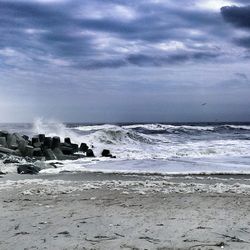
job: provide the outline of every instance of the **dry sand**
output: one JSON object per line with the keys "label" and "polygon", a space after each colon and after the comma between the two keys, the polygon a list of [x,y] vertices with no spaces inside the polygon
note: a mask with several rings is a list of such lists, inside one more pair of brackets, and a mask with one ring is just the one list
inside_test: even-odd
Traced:
{"label": "dry sand", "polygon": [[49,175],[25,176],[10,174],[0,178],[0,199],[1,203],[0,214],[0,250],[25,249],[160,249],[234,249],[250,249],[250,193],[249,176],[183,176],[131,175],[94,173]]}

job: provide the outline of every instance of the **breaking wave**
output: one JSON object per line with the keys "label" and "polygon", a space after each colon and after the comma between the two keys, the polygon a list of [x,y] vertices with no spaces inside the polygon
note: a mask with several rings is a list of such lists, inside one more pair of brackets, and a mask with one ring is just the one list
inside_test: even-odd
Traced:
{"label": "breaking wave", "polygon": [[70,137],[72,142],[80,144],[83,141],[93,148],[97,156],[100,156],[102,150],[106,148],[111,150],[111,153],[115,155],[120,159],[165,159],[188,158],[214,157],[223,156],[248,156],[250,151],[250,125],[220,125],[214,126],[176,125],[154,124],[118,125],[107,124],[101,125],[66,125],[53,121],[45,123],[41,120],[37,120],[33,126],[33,133],[44,133],[49,136],[60,136],[61,138]]}
{"label": "breaking wave", "polygon": [[205,133],[212,132],[219,132],[221,133],[230,131],[235,132],[249,131],[250,133],[250,125],[221,125],[213,126],[209,125],[205,126],[193,125],[175,125],[155,124],[143,124],[139,125],[133,125],[123,126],[123,127],[140,131],[144,133],[158,133],[156,132],[163,133],[192,133],[190,134],[205,132]]}

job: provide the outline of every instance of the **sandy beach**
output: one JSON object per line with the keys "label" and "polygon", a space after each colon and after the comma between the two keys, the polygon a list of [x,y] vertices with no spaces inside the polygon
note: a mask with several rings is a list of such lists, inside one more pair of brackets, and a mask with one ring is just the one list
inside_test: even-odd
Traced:
{"label": "sandy beach", "polygon": [[250,250],[250,37],[250,0],[45,0],[0,0],[0,211],[0,250],[246,250]]}
{"label": "sandy beach", "polygon": [[0,209],[0,250],[21,249],[176,249],[250,249],[250,188],[248,175],[179,176],[143,175],[88,173],[64,173],[56,175],[43,175],[29,176],[10,174],[0,177],[0,199],[2,205]]}

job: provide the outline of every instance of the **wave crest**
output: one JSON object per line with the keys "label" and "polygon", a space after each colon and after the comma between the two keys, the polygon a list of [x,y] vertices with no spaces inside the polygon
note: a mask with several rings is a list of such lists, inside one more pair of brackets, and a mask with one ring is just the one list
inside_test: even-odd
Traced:
{"label": "wave crest", "polygon": [[249,137],[250,130],[250,126],[227,125],[207,126],[176,125],[154,124],[147,124],[129,125],[123,126],[106,124],[102,125],[84,126],[72,126],[68,127],[64,124],[53,121],[45,122],[40,118],[34,123],[33,130],[34,133],[44,133],[48,136],[60,136],[62,140],[66,137],[70,137],[72,142],[80,144],[84,142],[93,148],[96,155],[100,156],[102,150],[106,148],[110,150],[112,154],[116,155],[120,159],[163,159],[186,158],[212,157],[227,156],[248,156],[250,148],[250,141],[246,139]]}

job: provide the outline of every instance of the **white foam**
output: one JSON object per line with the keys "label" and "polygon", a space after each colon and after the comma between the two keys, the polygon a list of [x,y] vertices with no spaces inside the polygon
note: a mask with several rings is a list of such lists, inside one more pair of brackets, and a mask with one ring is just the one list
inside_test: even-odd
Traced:
{"label": "white foam", "polygon": [[250,174],[249,158],[245,162],[241,162],[237,159],[233,158],[218,158],[211,159],[207,158],[196,159],[195,161],[189,159],[173,160],[126,160],[98,161],[94,161],[84,162],[83,160],[73,161],[69,161],[61,167],[48,169],[43,169],[40,173],[55,174],[59,173],[63,171],[78,172],[93,172],[116,173],[136,174],[141,173],[145,174],[149,173],[154,174],[218,174]]}
{"label": "white foam", "polygon": [[105,124],[101,125],[92,125],[80,126],[73,128],[81,131],[95,131],[105,129],[113,129],[118,127],[119,126],[108,124]]}
{"label": "white foam", "polygon": [[124,128],[133,129],[138,128],[142,128],[150,130],[158,131],[171,130],[169,131],[176,129],[181,129],[196,130],[213,131],[214,129],[214,127],[212,126],[197,126],[179,125],[175,125],[157,124],[135,124],[131,125],[121,126]]}
{"label": "white foam", "polygon": [[176,130],[181,129],[192,130],[209,131],[213,131],[218,128],[224,128],[241,129],[250,130],[250,125],[232,125],[228,124],[222,125],[218,125],[210,126],[206,125],[202,126],[192,125],[178,125],[160,124],[135,124],[131,125],[126,125],[121,127],[125,128],[132,129],[140,128],[157,131],[158,129],[159,131],[166,130]]}
{"label": "white foam", "polygon": [[250,125],[225,125],[225,126],[235,129],[239,129],[250,130]]}
{"label": "white foam", "polygon": [[[250,185],[242,184],[241,183],[227,184],[222,183],[208,184],[194,182],[188,183],[176,182],[172,182],[164,180],[154,181],[153,180],[147,181],[86,181],[82,182],[72,181],[55,180],[51,181],[38,179],[31,179],[33,180],[28,180],[10,181],[0,182],[0,190],[9,189],[15,188],[15,192],[18,192],[22,195],[34,195],[39,196],[46,195],[54,195],[67,194],[86,190],[95,189],[101,189],[105,188],[109,190],[118,190],[123,193],[127,192],[127,190],[143,195],[149,192],[176,193],[217,193],[221,194],[226,193],[232,193],[248,195],[250,194]],[[91,197],[90,199],[95,199],[95,197]]]}

